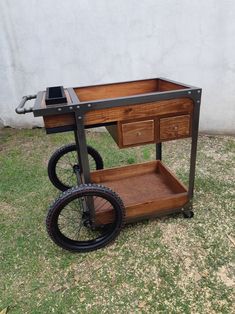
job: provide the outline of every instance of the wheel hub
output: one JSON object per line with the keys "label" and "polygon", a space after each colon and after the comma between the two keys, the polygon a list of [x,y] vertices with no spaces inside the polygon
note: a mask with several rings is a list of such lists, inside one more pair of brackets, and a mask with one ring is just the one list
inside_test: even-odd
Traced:
{"label": "wheel hub", "polygon": [[73,165],[73,171],[76,175],[77,172],[80,172],[80,168],[78,164],[74,164],[76,165]]}
{"label": "wheel hub", "polygon": [[90,216],[89,213],[85,212],[84,211],[82,216],[83,224],[83,225],[88,228],[91,228],[92,227],[92,223],[89,216]]}

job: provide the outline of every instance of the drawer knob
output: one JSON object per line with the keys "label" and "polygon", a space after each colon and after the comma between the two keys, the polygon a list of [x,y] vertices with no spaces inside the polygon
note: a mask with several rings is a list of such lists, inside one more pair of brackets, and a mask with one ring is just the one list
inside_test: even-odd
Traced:
{"label": "drawer knob", "polygon": [[174,130],[178,130],[178,126],[174,126]]}
{"label": "drawer knob", "polygon": [[137,133],[137,136],[141,136],[141,132],[139,130]]}

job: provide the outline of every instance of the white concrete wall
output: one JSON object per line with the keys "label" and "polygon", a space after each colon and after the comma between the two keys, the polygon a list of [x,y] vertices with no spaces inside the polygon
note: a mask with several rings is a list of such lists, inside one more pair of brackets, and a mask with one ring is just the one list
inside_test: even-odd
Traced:
{"label": "white concrete wall", "polygon": [[23,95],[30,94],[54,85],[75,86],[156,77],[161,76],[204,88],[200,127],[201,131],[220,133],[235,133],[235,0],[229,0],[108,0],[0,0],[0,119],[7,125],[18,127],[28,127],[42,123],[41,119],[34,119],[31,115],[21,116],[15,114],[13,110]]}

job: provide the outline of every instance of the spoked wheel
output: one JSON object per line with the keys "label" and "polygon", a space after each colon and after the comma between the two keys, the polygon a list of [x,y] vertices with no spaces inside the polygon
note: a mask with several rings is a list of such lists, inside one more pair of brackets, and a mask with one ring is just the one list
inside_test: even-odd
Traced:
{"label": "spoked wheel", "polygon": [[[54,203],[50,208],[46,220],[46,224],[49,235],[54,242],[61,247],[67,250],[78,252],[86,252],[95,250],[105,246],[116,238],[120,232],[124,222],[125,211],[123,203],[119,196],[111,190],[103,186],[92,184],[88,184],[72,188],[64,192]],[[91,221],[90,206],[94,209],[95,213],[97,213],[106,209],[111,213],[112,218],[109,224],[94,226]]]}
{"label": "spoked wheel", "polygon": [[[51,157],[48,164],[48,175],[51,181],[55,187],[62,191],[64,191],[72,187],[77,185],[77,178],[76,174],[80,169],[78,161],[77,151],[76,144],[70,144],[62,147],[55,151]],[[96,170],[103,169],[103,162],[102,158],[98,152],[93,148],[91,146],[87,146],[89,162],[90,170]]]}

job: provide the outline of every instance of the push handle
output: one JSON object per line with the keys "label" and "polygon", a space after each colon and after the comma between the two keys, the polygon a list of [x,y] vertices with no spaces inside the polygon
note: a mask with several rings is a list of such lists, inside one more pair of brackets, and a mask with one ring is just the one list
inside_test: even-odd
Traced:
{"label": "push handle", "polygon": [[23,114],[27,113],[32,112],[33,108],[32,107],[27,109],[25,107],[24,109],[25,103],[29,100],[34,99],[38,96],[36,95],[30,95],[26,96],[23,96],[21,101],[20,103],[15,110],[16,113],[19,114]]}

